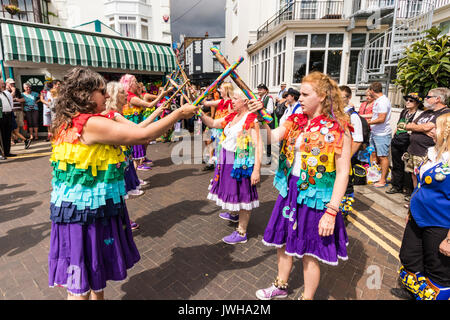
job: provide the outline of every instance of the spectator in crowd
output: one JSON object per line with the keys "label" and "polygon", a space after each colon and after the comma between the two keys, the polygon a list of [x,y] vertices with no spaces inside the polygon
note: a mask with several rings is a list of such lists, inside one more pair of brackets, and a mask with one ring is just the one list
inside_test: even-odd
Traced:
{"label": "spectator in crowd", "polygon": [[4,158],[17,156],[10,153],[11,143],[11,139],[13,119],[13,98],[9,91],[6,88],[6,84],[4,80],[0,79],[0,100],[2,108],[2,116],[0,120],[0,127],[3,149],[3,154]]}
{"label": "spectator in crowd", "polygon": [[302,112],[302,108],[300,102],[298,101],[300,96],[300,92],[292,88],[287,89],[286,98],[286,109],[279,121],[279,127],[283,126],[284,122],[293,114],[301,114]]}
{"label": "spectator in crowd", "polygon": [[419,166],[425,159],[427,155],[427,149],[435,145],[433,138],[433,129],[435,129],[436,119],[441,115],[450,112],[450,108],[448,107],[448,103],[450,96],[450,89],[446,88],[436,88],[429,91],[424,101],[424,106],[426,109],[420,116],[406,126],[406,130],[411,131],[410,144],[404,159],[406,162],[406,171],[412,174],[413,185],[415,189],[417,185],[416,174]]}
{"label": "spectator in crowd", "polygon": [[278,93],[276,100],[276,104],[277,106],[282,103],[283,103],[285,98],[283,97],[284,95],[287,91],[286,87],[286,83],[284,82],[282,82],[280,86],[280,91]]}
{"label": "spectator in crowd", "polygon": [[375,100],[371,95],[369,92],[369,88],[367,91],[366,89],[365,99],[366,101],[361,104],[358,112],[362,117],[368,120],[372,118],[373,114],[373,107]]}
{"label": "spectator in crowd", "polygon": [[[272,115],[274,111],[274,102],[273,98],[269,95],[269,91],[268,87],[264,84],[261,84],[257,87],[259,99],[263,102],[263,106],[270,115]],[[266,150],[266,154],[268,159],[265,164],[270,164],[271,162],[271,145],[267,145]],[[275,123],[273,120],[269,125],[270,128],[273,129],[275,128]]]}
{"label": "spectator in crowd", "polygon": [[370,145],[375,149],[376,155],[378,157],[381,170],[381,177],[379,181],[374,184],[374,187],[378,188],[386,186],[388,172],[389,170],[389,150],[392,137],[392,130],[390,126],[391,110],[391,101],[383,94],[381,82],[373,82],[369,88],[369,94],[375,99],[373,107],[373,117],[367,122],[371,127]]}
{"label": "spectator in crowd", "polygon": [[51,107],[49,97],[50,91],[53,87],[53,83],[49,81],[45,84],[44,88],[45,89],[41,91],[40,98],[40,102],[42,103],[43,107],[43,126],[48,128],[47,129],[48,133],[47,136],[46,141],[50,141],[51,135]]}
{"label": "spectator in crowd", "polygon": [[339,88],[341,92],[342,99],[344,104],[344,111],[349,115],[351,124],[353,128],[353,132],[351,132],[352,139],[351,148],[351,164],[352,166],[350,172],[349,179],[344,197],[343,198],[343,204],[347,204],[343,206],[342,212],[345,218],[352,210],[352,204],[354,197],[354,179],[353,166],[357,164],[357,153],[361,148],[363,144],[364,140],[363,129],[361,118],[350,103],[352,96],[352,90],[347,86],[340,86]]}
{"label": "spectator in crowd", "polygon": [[397,125],[397,129],[392,140],[391,145],[392,171],[392,178],[391,183],[392,187],[385,192],[389,194],[400,193],[405,192],[407,197],[411,195],[413,187],[411,175],[405,171],[405,165],[403,160],[403,156],[407,151],[410,141],[410,133],[406,130],[406,126],[413,121],[416,117],[420,115],[421,111],[417,111],[423,109],[423,99],[416,93],[411,93],[403,97],[406,102],[406,108],[401,113]]}
{"label": "spectator in crowd", "polygon": [[53,88],[48,92],[47,96],[47,100],[49,101],[51,113],[51,121],[53,121],[54,120],[56,111],[55,110],[55,101],[59,94],[59,90],[61,85],[61,81],[59,80],[55,80],[53,83]]}
{"label": "spectator in crowd", "polygon": [[21,92],[15,86],[15,81],[11,78],[6,79],[6,88],[11,94],[13,98],[13,110],[12,135],[13,143],[16,144],[20,138],[24,143],[25,149],[28,149],[31,144],[31,139],[28,139],[21,134],[20,129],[23,128],[24,123],[23,106],[25,100],[22,96]]}
{"label": "spectator in crowd", "polygon": [[28,82],[23,85],[24,90],[23,95],[24,99],[25,97],[25,102],[24,109],[26,121],[27,121],[30,138],[32,140],[38,140],[39,112],[39,107],[37,103],[39,100],[39,94],[31,90],[31,86]]}
{"label": "spectator in crowd", "polygon": [[274,115],[275,127],[276,129],[279,125],[279,122],[280,120],[283,116],[287,108],[287,103],[286,99],[288,95],[287,90],[283,95],[282,99],[280,101],[282,102],[277,103],[273,114]]}

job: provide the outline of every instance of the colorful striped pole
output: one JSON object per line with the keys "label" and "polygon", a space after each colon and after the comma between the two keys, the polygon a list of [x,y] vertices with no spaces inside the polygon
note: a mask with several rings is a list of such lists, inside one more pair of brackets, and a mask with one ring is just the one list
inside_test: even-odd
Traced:
{"label": "colorful striped pole", "polygon": [[[257,100],[258,98],[252,91],[245,83],[235,71],[234,70],[231,74],[231,78],[233,79],[236,84],[242,91],[248,99],[255,99]],[[222,64],[225,69],[229,68],[230,65],[226,58],[225,58],[217,47],[213,47],[209,50],[214,54],[218,61]],[[265,122],[269,123],[273,121],[273,118],[268,114],[266,110],[263,109],[259,111]]]}

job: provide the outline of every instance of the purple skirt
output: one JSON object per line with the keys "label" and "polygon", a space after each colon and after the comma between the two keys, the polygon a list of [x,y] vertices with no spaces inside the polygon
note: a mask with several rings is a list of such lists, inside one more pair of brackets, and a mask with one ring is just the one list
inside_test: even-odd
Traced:
{"label": "purple skirt", "polygon": [[133,160],[137,160],[144,159],[146,156],[146,151],[147,145],[136,145],[134,146],[133,147],[133,152],[132,157],[133,155]]}
{"label": "purple skirt", "polygon": [[125,170],[124,174],[124,178],[126,187],[126,192],[133,190],[139,189],[140,183],[136,170],[134,166],[133,161],[128,161],[128,165]]}
{"label": "purple skirt", "polygon": [[335,227],[333,235],[326,237],[319,236],[318,226],[320,220],[325,213],[325,210],[318,210],[310,208],[303,204],[299,205],[297,202],[298,191],[297,184],[299,177],[290,176],[288,184],[289,189],[286,199],[279,195],[264,234],[263,243],[268,246],[273,246],[279,248],[285,246],[285,252],[287,255],[294,256],[301,258],[305,255],[311,256],[326,264],[333,265],[338,265],[338,258],[344,260],[348,259],[346,246],[348,245],[348,238],[345,227],[344,220],[341,214],[336,215]]}
{"label": "purple skirt", "polygon": [[100,292],[105,288],[107,280],[121,281],[127,277],[127,270],[140,260],[140,256],[133,239],[128,214],[125,206],[123,214],[104,220],[100,220],[88,225],[60,223],[52,223],[49,258],[49,287],[57,286],[66,287],[71,294],[78,296],[85,295],[91,291]]}
{"label": "purple skirt", "polygon": [[224,210],[236,212],[243,210],[249,210],[259,207],[258,195],[256,186],[252,186],[250,178],[244,178],[239,182],[231,177],[231,173],[233,169],[234,156],[234,152],[227,151],[226,149],[222,149],[220,155],[218,163],[216,167],[214,176],[209,187],[208,199],[213,201]]}

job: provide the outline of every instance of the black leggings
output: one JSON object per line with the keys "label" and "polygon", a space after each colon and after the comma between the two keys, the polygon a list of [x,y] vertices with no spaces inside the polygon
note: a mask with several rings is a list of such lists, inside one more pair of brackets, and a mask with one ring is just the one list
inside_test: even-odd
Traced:
{"label": "black leggings", "polygon": [[403,238],[400,254],[400,259],[402,264],[406,270],[415,273],[420,272],[431,279],[434,282],[445,287],[450,287],[450,257],[444,255],[438,250],[441,243],[447,236],[449,229],[437,227],[430,227],[420,228],[416,223],[412,217],[406,227]]}

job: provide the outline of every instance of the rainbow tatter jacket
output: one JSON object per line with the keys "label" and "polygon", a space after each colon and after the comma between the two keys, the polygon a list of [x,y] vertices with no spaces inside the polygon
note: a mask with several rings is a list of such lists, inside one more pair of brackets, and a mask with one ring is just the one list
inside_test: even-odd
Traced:
{"label": "rainbow tatter jacket", "polygon": [[133,123],[138,124],[143,121],[143,108],[139,107],[135,107],[130,105],[131,104],[128,104],[124,106],[122,113],[124,117],[128,120],[132,121]]}
{"label": "rainbow tatter jacket", "polygon": [[[250,178],[252,174],[255,162],[255,145],[251,137],[250,129],[254,127],[254,122],[257,116],[252,113],[247,115],[242,131],[238,135],[237,139],[234,164],[233,165],[233,169],[230,176],[240,182],[244,178]],[[237,113],[235,112],[230,114],[226,117],[222,123],[222,127],[223,129],[236,117]],[[220,154],[221,147],[223,142],[225,138],[225,133],[223,130],[222,135],[219,143],[218,150],[218,154]]]}
{"label": "rainbow tatter jacket", "polygon": [[53,172],[51,200],[51,221],[58,223],[69,223],[90,224],[99,219],[122,215],[124,206],[123,198],[126,194],[124,178],[125,158],[121,148],[103,144],[85,145],[79,141],[83,127],[89,118],[93,116],[102,116],[98,114],[81,114],[72,119],[72,126],[67,128],[62,127],[53,142],[53,152],[50,160],[53,167]]}
{"label": "rainbow tatter jacket", "polygon": [[301,155],[301,167],[300,176],[297,184],[299,191],[297,202],[314,209],[323,210],[325,206],[331,199],[334,184],[336,176],[335,157],[335,153],[341,153],[344,139],[344,133],[346,128],[353,129],[346,123],[345,128],[341,128],[336,120],[331,119],[323,115],[317,117],[313,119],[308,127],[306,127],[308,122],[307,116],[302,114],[294,114],[287,119],[284,125],[287,128],[283,141],[282,149],[280,154],[279,167],[274,180],[274,185],[279,191],[281,196],[286,197],[288,192],[288,178],[291,173],[295,155],[295,147],[297,139],[303,133],[300,149]]}

